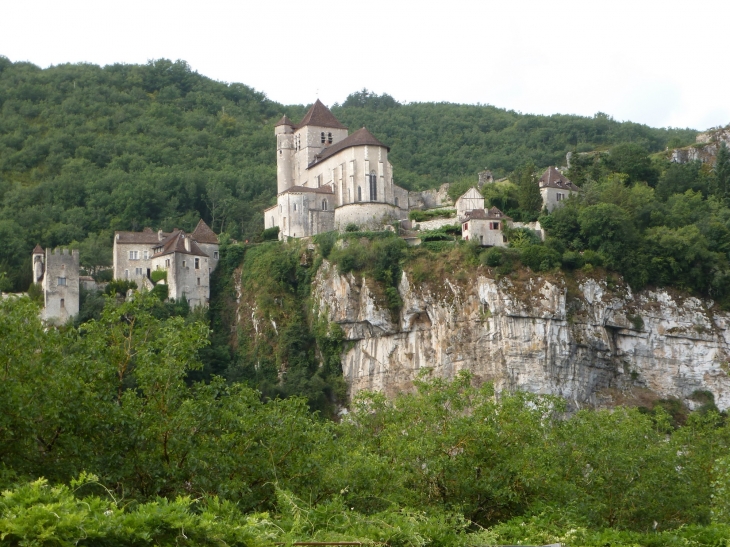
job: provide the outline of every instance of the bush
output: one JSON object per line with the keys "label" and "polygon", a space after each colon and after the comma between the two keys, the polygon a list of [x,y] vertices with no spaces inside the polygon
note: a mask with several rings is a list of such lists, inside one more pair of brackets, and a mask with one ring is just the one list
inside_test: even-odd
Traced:
{"label": "bush", "polygon": [[499,266],[503,263],[504,257],[504,252],[502,248],[498,247],[493,247],[484,252],[482,256],[482,262],[486,265],[490,267],[495,267]]}
{"label": "bush", "polygon": [[529,267],[535,272],[547,271],[560,266],[562,257],[558,252],[543,245],[532,245],[521,250],[520,257],[523,264]]}
{"label": "bush", "polygon": [[449,218],[456,215],[456,209],[437,209],[435,210],[428,210],[424,211],[420,210],[413,210],[409,212],[409,219],[417,222],[421,222],[441,218]]}
{"label": "bush", "polygon": [[581,254],[574,251],[566,251],[562,256],[562,266],[565,268],[570,270],[582,268],[585,263],[585,259]]}
{"label": "bush", "polygon": [[166,284],[158,284],[152,289],[151,294],[155,295],[160,301],[164,301],[168,299],[169,293],[169,286]]}
{"label": "bush", "polygon": [[336,231],[332,231],[314,236],[314,242],[319,245],[321,254],[324,258],[328,258],[337,240],[339,235]]}
{"label": "bush", "polygon": [[275,227],[269,228],[263,230],[261,237],[263,241],[278,240],[279,232],[279,226]]}
{"label": "bush", "polygon": [[604,262],[602,255],[594,251],[590,250],[585,250],[582,255],[584,262],[593,266],[598,267],[602,266]]}
{"label": "bush", "polygon": [[120,295],[125,296],[130,289],[135,290],[138,288],[137,283],[130,280],[116,279],[109,282],[105,290],[105,294],[110,295]]}
{"label": "bush", "polygon": [[357,224],[351,223],[349,224],[347,224],[345,230],[347,232],[355,232],[359,231],[359,227]]}
{"label": "bush", "polygon": [[153,283],[157,283],[162,280],[166,280],[167,278],[167,271],[165,270],[153,270],[150,275],[150,278]]}

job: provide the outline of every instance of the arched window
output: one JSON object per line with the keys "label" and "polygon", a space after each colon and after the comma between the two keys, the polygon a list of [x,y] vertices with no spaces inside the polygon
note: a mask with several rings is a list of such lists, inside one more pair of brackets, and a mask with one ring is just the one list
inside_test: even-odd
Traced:
{"label": "arched window", "polygon": [[325,133],[323,132],[321,132],[321,142],[323,145],[326,141],[325,137]]}
{"label": "arched window", "polygon": [[327,210],[327,201],[326,199],[322,201],[322,210]]}
{"label": "arched window", "polygon": [[377,176],[374,170],[369,176],[370,197],[370,201],[377,201]]}
{"label": "arched window", "polygon": [[333,137],[331,132],[330,131],[327,135],[327,140],[328,144],[332,144],[333,140]]}
{"label": "arched window", "polygon": [[362,195],[361,188],[362,187],[358,186],[357,193],[357,202],[362,201]]}

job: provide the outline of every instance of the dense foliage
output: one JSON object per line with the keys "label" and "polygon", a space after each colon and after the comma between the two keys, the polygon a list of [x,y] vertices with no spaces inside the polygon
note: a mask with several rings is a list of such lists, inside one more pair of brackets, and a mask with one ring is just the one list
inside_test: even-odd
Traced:
{"label": "dense foliage", "polygon": [[[197,74],[183,61],[157,60],[144,65],[61,65],[42,70],[30,63],[13,63],[0,56],[0,270],[8,277],[2,282],[15,290],[25,290],[30,282],[30,251],[36,243],[46,247],[72,244],[81,247],[82,265],[92,272],[110,264],[112,232],[145,227],[192,229],[201,215],[216,232],[227,232],[237,239],[250,239],[261,232],[263,209],[270,204],[276,190],[274,122],[284,113],[296,121],[304,115],[306,107],[278,105],[245,85],[216,82]],[[670,141],[679,144],[693,140],[694,130],[654,129],[633,123],[619,123],[600,113],[594,117],[525,115],[492,107],[445,104],[400,104],[387,95],[379,97],[365,91],[353,94],[332,111],[353,130],[364,124],[391,148],[397,182],[409,188],[426,188],[464,176],[472,177],[486,166],[503,175],[530,159],[537,165],[558,164],[569,150],[589,150],[627,141],[641,144],[651,151],[662,150]]]}
{"label": "dense foliage", "polygon": [[416,382],[417,391],[388,400],[383,395],[363,393],[354,400],[347,415],[338,423],[318,418],[301,398],[262,400],[259,393],[240,384],[228,385],[216,378],[206,383],[186,383],[187,372],[201,368],[198,353],[207,343],[207,327],[192,318],[155,318],[156,298],[142,294],[132,303],[109,299],[100,320],[60,330],[44,329],[29,298],[0,301],[0,356],[0,481],[5,489],[0,500],[0,538],[9,545],[212,544],[260,545],[276,541],[345,539],[413,546],[567,541],[574,545],[715,545],[729,534],[724,519],[730,509],[730,424],[711,407],[688,416],[684,425],[674,425],[660,406],[645,413],[635,409],[585,410],[566,417],[561,399],[518,393],[496,395],[489,384],[475,386],[467,374],[448,382],[424,378]]}

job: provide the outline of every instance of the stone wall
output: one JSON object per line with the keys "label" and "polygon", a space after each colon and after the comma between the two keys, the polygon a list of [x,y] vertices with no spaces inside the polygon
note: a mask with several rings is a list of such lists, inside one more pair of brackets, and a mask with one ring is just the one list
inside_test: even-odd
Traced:
{"label": "stone wall", "polygon": [[72,317],[78,314],[79,308],[79,250],[70,251],[66,249],[56,249],[52,251],[46,248],[45,261],[45,269],[42,286],[44,293],[44,308],[42,316],[46,321],[57,324],[64,324]]}
{"label": "stone wall", "polygon": [[422,191],[415,191],[409,192],[409,209],[419,209],[423,210],[428,209],[453,206],[454,204],[448,194],[449,184],[446,183],[441,185],[438,189],[434,189]]}
{"label": "stone wall", "polygon": [[355,224],[362,230],[378,230],[382,229],[383,225],[402,219],[407,218],[407,211],[386,203],[369,202],[344,205],[336,209],[334,219],[335,229],[342,231],[350,224]]}

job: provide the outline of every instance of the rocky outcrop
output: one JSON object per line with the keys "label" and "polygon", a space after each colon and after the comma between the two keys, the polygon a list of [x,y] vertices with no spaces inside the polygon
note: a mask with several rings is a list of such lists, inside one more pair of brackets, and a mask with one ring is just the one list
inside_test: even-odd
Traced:
{"label": "rocky outcrop", "polygon": [[730,147],[730,124],[726,128],[718,127],[697,135],[695,144],[690,146],[673,150],[670,157],[670,161],[681,164],[693,161],[700,161],[704,163],[714,164],[718,150],[722,142]]}
{"label": "rocky outcrop", "polygon": [[722,409],[730,407],[730,381],[727,374],[730,351],[730,315],[721,312],[710,302],[664,290],[647,290],[634,295],[626,285],[581,274],[569,279],[559,275],[530,275],[525,272],[498,280],[483,266],[471,274],[418,285],[404,272],[398,289],[404,304],[396,318],[387,308],[377,286],[369,280],[349,274],[340,276],[336,267],[325,261],[316,275],[312,292],[317,309],[342,327],[349,343],[342,359],[343,372],[353,394],[361,390],[377,390],[390,394],[409,389],[421,371],[427,368],[440,377],[451,378],[460,370],[470,370],[478,380],[492,381],[499,390],[520,390],[564,396],[574,407],[609,404],[628,393],[650,393],[657,398],[678,397],[692,406],[692,394],[706,389],[714,394],[716,404]]}

